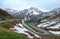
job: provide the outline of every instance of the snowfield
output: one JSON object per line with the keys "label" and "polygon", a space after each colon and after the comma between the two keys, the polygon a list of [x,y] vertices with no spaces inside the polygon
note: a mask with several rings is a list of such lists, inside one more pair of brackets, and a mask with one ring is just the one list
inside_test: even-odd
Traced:
{"label": "snowfield", "polygon": [[60,28],[60,23],[59,23],[54,26],[48,27],[51,28]]}
{"label": "snowfield", "polygon": [[[23,25],[19,23],[19,24],[16,24],[16,26],[14,26],[14,28],[10,28],[10,30],[13,30],[14,32],[20,33],[28,36],[28,38],[34,38],[34,36],[40,38],[40,36],[38,36],[38,35],[32,32],[30,32],[28,29],[25,28]],[[32,36],[29,33],[26,33],[29,32],[32,33],[34,36]],[[26,32],[26,31],[28,31]]]}
{"label": "snowfield", "polygon": [[42,23],[36,26],[41,27],[46,27],[56,23],[58,21],[50,20],[52,21],[48,21],[44,23]]}
{"label": "snowfield", "polygon": [[52,34],[59,35],[60,35],[60,31],[48,31],[51,32]]}
{"label": "snowfield", "polygon": [[[36,26],[39,27],[44,27],[54,29],[60,29],[60,21],[56,19],[54,20],[50,20],[46,22],[42,23]],[[60,31],[53,31],[49,30],[49,32],[53,34],[58,35],[60,34]],[[54,24],[54,25],[53,26],[53,24]]]}
{"label": "snowfield", "polygon": [[[12,30],[15,29],[15,31],[13,31],[18,33],[24,34],[28,36],[29,38],[35,38],[29,34],[26,31],[29,31],[29,30],[27,30],[26,28],[24,28],[22,24],[19,23],[19,24],[16,24],[16,26],[14,26],[14,28],[10,28],[10,30]],[[18,27],[19,25],[20,27]],[[20,27],[21,27],[21,28]]]}

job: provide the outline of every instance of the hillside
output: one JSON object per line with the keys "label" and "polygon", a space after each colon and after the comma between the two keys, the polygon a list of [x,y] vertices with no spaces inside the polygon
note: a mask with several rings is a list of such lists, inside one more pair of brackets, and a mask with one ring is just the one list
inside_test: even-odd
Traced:
{"label": "hillside", "polygon": [[2,27],[0,27],[0,39],[26,39],[28,38],[22,35],[9,30]]}
{"label": "hillside", "polygon": [[14,17],[9,14],[8,13],[8,12],[2,9],[0,9],[0,20],[12,19]]}
{"label": "hillside", "polygon": [[26,36],[19,34],[10,30],[9,28],[15,27],[14,26],[14,25],[19,23],[19,19],[18,21],[7,21],[3,23],[0,23],[0,39],[28,39]]}
{"label": "hillside", "polygon": [[10,28],[14,27],[14,25],[20,23],[20,21],[16,20],[18,21],[14,20],[13,19],[15,18],[6,11],[2,9],[0,9],[0,39],[28,39],[26,36],[19,34],[10,30]]}

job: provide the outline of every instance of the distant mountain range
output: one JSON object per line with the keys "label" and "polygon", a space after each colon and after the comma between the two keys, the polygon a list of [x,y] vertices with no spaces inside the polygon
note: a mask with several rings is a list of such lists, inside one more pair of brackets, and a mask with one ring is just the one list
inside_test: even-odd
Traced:
{"label": "distant mountain range", "polygon": [[54,9],[48,12],[44,12],[38,9],[39,8],[32,7],[30,8],[19,11],[11,9],[3,9],[6,11],[11,15],[17,18],[26,20],[35,21],[45,19],[51,18],[59,14],[60,14],[60,8]]}
{"label": "distant mountain range", "polygon": [[25,9],[21,11],[20,11],[14,15],[16,16],[16,17],[21,19],[28,20],[33,20],[34,21],[44,19],[51,18],[59,14],[60,14],[60,8],[54,9],[48,12],[44,12],[38,9],[39,8],[32,7],[31,8]]}

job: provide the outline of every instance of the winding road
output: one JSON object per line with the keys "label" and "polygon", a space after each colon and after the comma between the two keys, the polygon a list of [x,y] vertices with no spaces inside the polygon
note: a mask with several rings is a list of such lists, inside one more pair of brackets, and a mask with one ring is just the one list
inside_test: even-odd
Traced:
{"label": "winding road", "polygon": [[29,25],[34,28],[43,32],[45,32],[43,33],[47,35],[48,33],[48,35],[51,34],[53,33],[50,33],[50,32],[46,30],[45,31],[43,27],[39,27],[41,28],[37,27],[34,26],[30,24]]}
{"label": "winding road", "polygon": [[33,35],[34,33],[37,37],[42,38],[42,37],[38,35],[39,33],[34,30],[26,24],[25,24],[24,20],[22,20],[22,24],[31,32],[33,32]]}

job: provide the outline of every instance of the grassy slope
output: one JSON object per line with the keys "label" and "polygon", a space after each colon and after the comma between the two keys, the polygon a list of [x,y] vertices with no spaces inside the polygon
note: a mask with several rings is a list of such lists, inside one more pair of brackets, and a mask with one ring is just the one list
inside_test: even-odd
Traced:
{"label": "grassy slope", "polygon": [[0,20],[4,20],[9,19],[8,21],[5,22],[0,24],[0,39],[28,39],[28,38],[22,35],[9,30],[10,27],[14,27],[15,23],[16,24],[20,22],[15,20],[16,21],[10,21],[10,19],[11,19],[15,18],[9,14],[7,14],[9,13],[1,9],[0,10]]}
{"label": "grassy slope", "polygon": [[20,23],[20,21],[19,20],[9,21],[11,20],[7,21],[3,23],[0,24],[0,26],[8,29],[14,27],[14,25]]}
{"label": "grassy slope", "polygon": [[10,27],[15,27],[12,25],[15,25],[15,23],[19,23],[19,19],[18,21],[14,20],[16,21],[8,21],[4,23],[1,23],[0,26],[0,39],[28,39],[28,38],[22,35],[9,30]]}
{"label": "grassy slope", "polygon": [[9,30],[4,28],[0,27],[0,39],[28,39],[28,38],[22,35]]}

